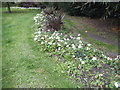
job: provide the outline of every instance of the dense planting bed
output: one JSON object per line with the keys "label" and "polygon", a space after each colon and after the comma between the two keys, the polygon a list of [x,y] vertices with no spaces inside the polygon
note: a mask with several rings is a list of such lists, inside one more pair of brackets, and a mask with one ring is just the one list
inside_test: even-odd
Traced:
{"label": "dense planting bed", "polygon": [[62,71],[58,71],[60,70],[56,67],[54,71],[59,72],[66,74],[72,79],[74,79],[74,82],[82,82],[84,85],[84,87],[101,87],[101,88],[105,87],[110,88],[114,87],[114,83],[118,82],[117,81],[118,69],[117,64],[118,66],[118,57],[116,58],[111,58],[106,56],[104,52],[101,51],[96,49],[93,45],[82,40],[82,38],[80,34],[79,34],[76,36],[75,36],[71,33],[68,31],[67,33],[67,26],[62,30],[51,32],[49,29],[47,32],[44,30],[46,18],[43,11],[41,13],[36,15],[34,18],[35,23],[35,27],[34,40],[39,42],[41,44],[45,51],[49,52],[49,55],[53,57],[56,57],[58,62],[60,62],[63,69]]}

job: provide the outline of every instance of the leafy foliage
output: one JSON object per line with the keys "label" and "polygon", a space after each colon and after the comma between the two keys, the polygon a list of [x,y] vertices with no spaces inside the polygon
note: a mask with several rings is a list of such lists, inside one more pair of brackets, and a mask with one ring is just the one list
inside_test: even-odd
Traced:
{"label": "leafy foliage", "polygon": [[[39,42],[42,46],[43,45],[44,50],[50,53],[50,56],[57,56],[58,58],[57,62],[58,61],[61,61],[61,67],[65,68],[61,71],[60,71],[56,67],[54,71],[60,72],[64,74],[67,74],[72,80],[74,77],[74,82],[80,82],[84,83],[84,87],[99,87],[103,88],[108,87],[106,88],[111,88],[115,87],[114,84],[117,80],[116,80],[118,73],[119,75],[118,68],[118,57],[114,58],[107,57],[103,51],[98,50],[91,44],[82,40],[82,38],[80,34],[77,35],[79,36],[74,36],[70,33],[62,33],[62,30],[53,32],[46,32],[42,24],[36,24],[43,22],[45,18],[39,19],[42,17],[38,17],[43,15],[43,11],[41,14],[36,14],[38,15],[34,18],[36,23],[37,20],[42,20],[35,24],[38,28],[38,26],[40,27],[36,30],[34,40]],[[79,85],[78,86],[79,88]]]}
{"label": "leafy foliage", "polygon": [[61,13],[53,10],[49,8],[48,8],[44,10],[45,18],[46,18],[45,23],[45,31],[57,31],[62,29],[63,25],[63,21],[62,21],[64,17],[65,16]]}
{"label": "leafy foliage", "polygon": [[85,2],[87,3],[83,2],[60,2],[58,3],[54,2],[52,3],[47,3],[47,5],[56,8],[54,9],[62,10],[68,13],[69,15],[82,16],[82,15],[90,17],[104,17],[102,18],[114,17],[119,18],[120,16],[120,6],[119,2]]}

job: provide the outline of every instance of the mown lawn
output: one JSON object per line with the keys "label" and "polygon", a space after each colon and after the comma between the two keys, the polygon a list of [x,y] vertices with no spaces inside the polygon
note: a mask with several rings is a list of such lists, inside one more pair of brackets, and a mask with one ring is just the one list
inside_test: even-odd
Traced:
{"label": "mown lawn", "polygon": [[[73,88],[77,86],[78,86],[77,84],[73,83],[74,82],[70,80],[69,81],[67,76],[58,72],[54,72],[56,71],[53,69],[57,68],[62,69],[59,64],[58,65],[55,59],[56,58],[52,58],[46,53],[48,52],[43,52],[43,49],[39,43],[34,41],[33,38],[34,29],[33,24],[34,26],[33,18],[36,14],[40,12],[39,10],[28,10],[12,9],[12,13],[9,14],[5,8],[4,8],[2,12],[3,15],[2,20],[2,64],[2,87],[5,88],[18,88],[16,87],[23,88],[39,88],[43,87],[43,88],[47,87],[66,88]],[[79,86],[83,86],[81,85],[79,85]]]}

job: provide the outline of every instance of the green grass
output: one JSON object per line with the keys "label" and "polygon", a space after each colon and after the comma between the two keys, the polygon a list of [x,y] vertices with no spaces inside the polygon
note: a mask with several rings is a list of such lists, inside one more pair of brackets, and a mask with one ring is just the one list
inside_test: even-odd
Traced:
{"label": "green grass", "polygon": [[2,42],[1,44],[2,40],[2,13],[1,15],[2,11],[2,8],[0,8],[0,69],[1,67],[0,72],[0,90],[2,87]]}
{"label": "green grass", "polygon": [[43,48],[42,47],[39,43],[34,41],[33,38],[34,29],[33,26],[34,25],[33,18],[36,14],[40,12],[39,10],[28,10],[12,9],[12,13],[9,14],[5,8],[3,9],[2,28],[3,26],[2,35],[2,80],[2,87],[5,88],[18,88],[16,87],[25,88],[38,88],[43,87],[43,88],[47,87],[66,88],[73,88],[77,86],[77,84],[74,84],[73,81],[69,80],[67,76],[66,75],[59,72],[56,72],[55,69],[58,68],[61,70],[64,69],[56,62],[56,58],[50,58],[47,52],[43,52]]}
{"label": "green grass", "polygon": [[[66,18],[65,21],[68,25],[70,29],[71,28],[73,27],[73,28],[77,29],[78,33],[80,33],[83,39],[86,41],[91,43],[95,46],[97,47],[95,48],[98,48],[104,51],[110,52],[108,51],[113,52],[118,52],[118,48],[116,46],[109,44],[105,43],[101,41],[96,40],[88,36],[87,35],[84,31],[82,31],[79,29],[77,27],[72,21]],[[83,24],[81,25],[85,28],[83,29],[94,32],[95,30],[95,28],[92,28],[85,24]]]}

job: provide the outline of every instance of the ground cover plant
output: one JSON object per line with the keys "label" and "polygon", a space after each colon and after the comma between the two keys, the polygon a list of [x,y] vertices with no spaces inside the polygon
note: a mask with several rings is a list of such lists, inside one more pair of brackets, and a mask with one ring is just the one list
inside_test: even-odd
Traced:
{"label": "ground cover plant", "polygon": [[56,72],[60,72],[64,74],[66,74],[72,79],[74,79],[74,82],[79,82],[84,84],[83,87],[94,87],[107,88],[111,88],[115,87],[114,83],[118,82],[118,74],[119,76],[118,67],[118,56],[115,58],[111,58],[106,56],[104,52],[97,49],[91,44],[82,40],[82,38],[80,34],[79,34],[76,36],[69,32],[67,32],[68,27],[66,25],[65,29],[57,31],[55,30],[47,30],[47,33],[45,29],[46,25],[45,22],[47,21],[46,16],[43,11],[41,13],[36,15],[34,18],[35,23],[35,27],[34,40],[39,42],[42,47],[45,50],[43,51],[49,52],[49,55],[57,58],[57,62],[60,62],[63,69],[64,70],[59,70],[57,67],[53,70]]}

